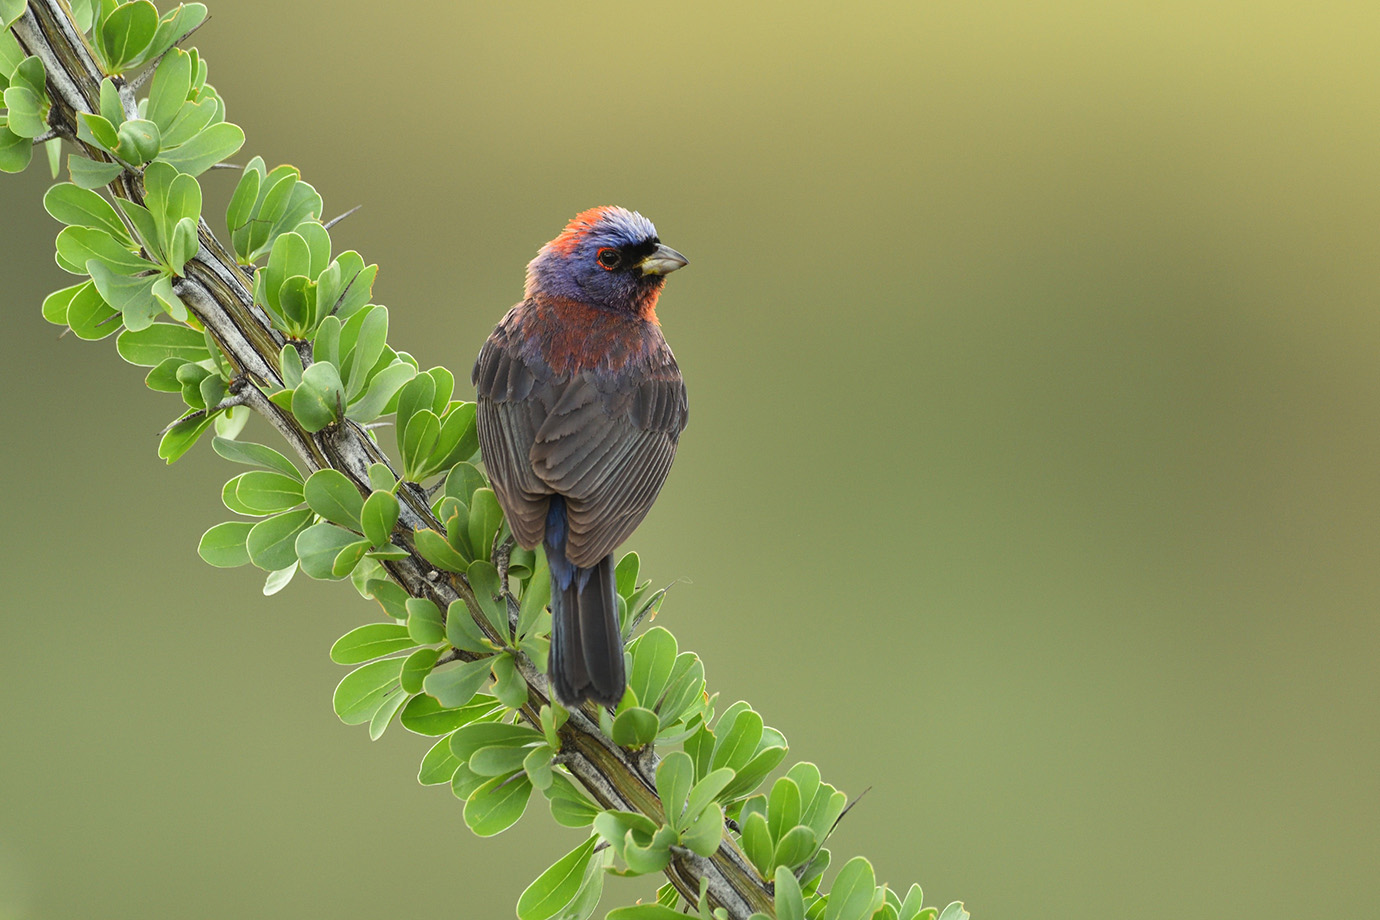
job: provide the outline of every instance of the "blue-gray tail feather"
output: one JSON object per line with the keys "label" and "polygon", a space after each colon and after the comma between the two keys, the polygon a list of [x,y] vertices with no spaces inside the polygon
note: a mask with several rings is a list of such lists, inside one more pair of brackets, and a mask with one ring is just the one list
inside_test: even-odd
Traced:
{"label": "blue-gray tail feather", "polygon": [[548,669],[554,693],[562,704],[572,708],[587,699],[606,705],[616,705],[625,693],[626,681],[612,555],[607,555],[591,569],[574,566],[566,556],[567,512],[562,496],[552,496],[546,523],[545,547],[552,578],[552,635]]}

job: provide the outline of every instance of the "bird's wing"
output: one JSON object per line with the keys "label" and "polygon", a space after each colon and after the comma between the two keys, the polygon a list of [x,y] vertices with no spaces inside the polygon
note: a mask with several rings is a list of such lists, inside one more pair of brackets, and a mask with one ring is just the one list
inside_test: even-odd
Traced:
{"label": "bird's wing", "polygon": [[549,496],[553,490],[536,475],[530,459],[531,449],[550,403],[549,383],[543,370],[528,366],[513,347],[496,333],[484,345],[476,362],[472,378],[477,390],[477,425],[487,472],[517,542],[526,548],[534,548],[543,539]]}
{"label": "bird's wing", "polygon": [[622,543],[645,517],[667,476],[688,414],[685,390],[678,367],[667,349],[660,361],[638,373],[634,382],[622,374],[609,384],[587,370],[564,382],[537,430],[530,452],[531,469],[548,488],[567,497],[569,528],[567,555],[576,565],[589,568]]}

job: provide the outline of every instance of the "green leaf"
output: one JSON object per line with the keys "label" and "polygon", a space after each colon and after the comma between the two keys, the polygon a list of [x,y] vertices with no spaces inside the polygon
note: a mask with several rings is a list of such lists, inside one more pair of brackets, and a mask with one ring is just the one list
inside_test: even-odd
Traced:
{"label": "green leaf", "polygon": [[279,514],[255,523],[246,542],[252,563],[267,571],[274,572],[296,566],[297,562],[295,543],[297,536],[310,525],[314,515],[308,508]]}
{"label": "green leaf", "polygon": [[686,916],[680,912],[656,903],[642,904],[617,908],[609,912],[606,916],[606,920],[685,920]]}
{"label": "green leaf", "polygon": [[483,722],[465,726],[453,735],[451,741],[453,753],[463,761],[468,761],[475,752],[487,747],[502,747],[519,748],[543,742],[544,738],[541,733],[524,725],[516,725],[488,722]]}
{"label": "green leaf", "polygon": [[429,461],[440,435],[440,423],[437,417],[427,409],[419,410],[410,420],[401,447],[405,478],[411,481],[421,481],[429,471]]}
{"label": "green leaf", "polygon": [[[91,160],[73,154],[68,157],[69,174],[73,183],[79,187],[86,189],[96,189],[107,185],[115,180],[125,169],[121,164]],[[6,167],[5,144],[5,134],[10,133],[6,130],[0,130],[0,169],[9,172],[23,171],[24,166],[14,169]],[[24,141],[25,152],[24,165],[26,166],[32,150],[31,143]]]}
{"label": "green leaf", "polygon": [[158,157],[186,174],[196,176],[237,152],[243,145],[245,138],[243,129],[227,121],[209,126],[181,145],[164,151]]}
{"label": "green leaf", "polygon": [[369,465],[368,472],[368,477],[373,491],[391,491],[397,481],[391,472],[387,464],[378,462]]}
{"label": "green leaf", "polygon": [[10,130],[6,125],[0,128],[0,171],[8,173],[15,173],[24,172],[32,158],[33,146],[31,139],[21,136]]}
{"label": "green leaf", "polygon": [[468,509],[465,504],[449,496],[445,496],[436,504],[435,513],[444,525],[446,541],[454,551],[467,560],[473,558],[474,554],[468,540]]}
{"label": "green leaf", "polygon": [[242,263],[249,263],[251,254],[244,248],[247,241],[247,230],[254,215],[255,207],[258,201],[260,186],[265,174],[262,168],[262,160],[257,157],[242,172],[227,209],[226,226],[231,236],[236,255]]}
{"label": "green leaf", "polygon": [[359,539],[355,535],[333,524],[321,522],[305,529],[297,538],[295,550],[303,571],[310,577],[320,580],[336,580],[344,577],[344,573],[337,575],[335,571],[335,563],[338,556]]}
{"label": "green leaf", "polygon": [[570,781],[560,774],[555,772],[552,785],[544,791],[550,803],[550,809],[553,819],[562,826],[575,828],[588,827],[600,812],[597,806],[579,792]]}
{"label": "green leaf", "polygon": [[726,802],[751,793],[784,758],[788,749],[783,746],[765,746],[744,766],[736,771],[735,781],[721,795]]}
{"label": "green leaf", "polygon": [[45,320],[56,325],[66,326],[68,321],[68,309],[72,301],[83,288],[88,286],[91,282],[85,282],[53,292],[45,298],[42,307],[42,315]]}
{"label": "green leaf", "polygon": [[898,920],[915,920],[923,908],[923,892],[919,884],[912,884],[908,890],[904,899],[899,905],[897,909]]}
{"label": "green leaf", "polygon": [[284,386],[287,390],[293,390],[300,385],[304,370],[301,355],[297,348],[290,342],[284,344],[280,352],[280,367],[281,375]]}
{"label": "green leaf", "polygon": [[26,8],[26,0],[0,0],[0,29],[6,29],[14,22],[21,18]]}
{"label": "green leaf", "polygon": [[55,219],[69,226],[80,226],[104,230],[119,242],[127,245],[132,244],[129,233],[114,208],[105,198],[93,191],[81,188],[71,183],[60,183],[51,186],[45,194],[43,201],[45,209]]}
{"label": "green leaf", "polygon": [[[406,431],[416,413],[423,409],[429,410],[435,394],[435,381],[427,374],[419,374],[409,381],[400,391],[395,423],[399,449],[407,456],[404,445]],[[437,431],[439,435],[439,425]]]}
{"label": "green leaf", "polygon": [[102,263],[110,270],[120,274],[133,275],[156,270],[157,266],[133,253],[120,242],[103,230],[84,227],[67,227],[59,233],[56,240],[57,260],[60,267],[74,274],[87,274],[87,263],[93,259]]}
{"label": "green leaf", "polygon": [[206,531],[203,535],[198,546],[198,553],[204,561],[213,566],[226,568],[247,565],[250,561],[246,543],[249,532],[253,526],[252,522],[232,521],[216,525]]}
{"label": "green leaf", "polygon": [[773,842],[765,819],[762,814],[754,812],[741,822],[741,835],[740,840],[745,854],[756,869],[759,875],[765,878],[769,876],[772,870],[771,862],[774,850]]}
{"label": "green leaf", "polygon": [[494,696],[508,708],[517,710],[528,701],[528,688],[525,680],[517,670],[514,658],[508,654],[499,654],[492,659],[492,669],[495,681],[493,691]]}
{"label": "green leaf", "polygon": [[388,404],[404,385],[416,376],[415,368],[403,361],[396,361],[374,375],[369,382],[364,394],[351,405],[347,411],[347,417],[355,421],[364,422],[372,421],[384,413]]}
{"label": "green leaf", "polygon": [[419,530],[414,532],[414,542],[418,552],[428,561],[442,570],[455,573],[464,573],[468,566],[467,561],[452,549],[443,536],[432,530]]}
{"label": "green leaf", "polygon": [[425,692],[433,697],[445,708],[457,708],[469,703],[489,677],[491,666],[488,658],[475,661],[454,661],[435,669],[425,678],[424,685]]}
{"label": "green leaf", "polygon": [[308,432],[319,432],[337,420],[336,410],[343,407],[344,393],[337,369],[329,363],[317,362],[306,368],[299,385],[292,393],[292,413]]}
{"label": "green leaf", "polygon": [[781,865],[776,870],[774,878],[775,884],[775,904],[777,920],[805,920],[805,911],[803,897],[799,883],[787,866]]}
{"label": "green leaf", "polygon": [[93,283],[88,282],[81,285],[68,306],[67,321],[70,327],[79,338],[90,341],[99,340],[121,330],[120,314],[109,306],[100,296]]}
{"label": "green leaf", "polygon": [[400,687],[387,695],[369,721],[369,734],[371,740],[378,740],[391,722],[393,718],[408,700],[409,694]]}
{"label": "green leaf", "polygon": [[796,825],[779,838],[773,856],[773,865],[794,867],[804,863],[813,853],[818,845],[818,840],[811,829],[802,825]]}
{"label": "green leaf", "polygon": [[3,92],[3,101],[9,112],[8,124],[10,131],[20,136],[31,140],[45,133],[48,129],[47,122],[48,105],[46,99],[21,86],[11,86]]}
{"label": "green leaf", "polygon": [[106,72],[112,74],[122,73],[126,66],[138,60],[152,42],[158,27],[158,14],[156,8],[147,0],[135,0],[121,5],[108,15],[96,26],[95,45],[103,60]]}
{"label": "green leaf", "polygon": [[490,557],[495,539],[503,524],[503,514],[492,489],[484,488],[475,491],[469,507],[468,538],[477,558],[486,559]]}
{"label": "green leaf", "polygon": [[374,491],[362,504],[359,517],[364,535],[369,539],[374,546],[381,547],[388,544],[399,516],[399,505],[397,499],[387,491]]}
{"label": "green leaf", "polygon": [[457,403],[447,410],[441,420],[441,428],[436,447],[432,450],[431,470],[441,470],[461,460],[466,460],[474,455],[478,448],[476,420],[476,405],[472,403]]}
{"label": "green leaf", "polygon": [[482,632],[463,601],[457,600],[449,605],[446,618],[446,638],[452,646],[479,654],[487,654],[493,650],[493,645]]}
{"label": "green leaf", "polygon": [[549,604],[551,595],[550,570],[547,564],[544,549],[539,549],[536,568],[523,590],[520,606],[519,620],[516,633],[519,638],[525,637],[530,633],[543,612]]}
{"label": "green leaf", "polygon": [[303,500],[303,485],[299,480],[275,471],[263,470],[253,470],[239,476],[235,494],[240,505],[257,514],[269,514],[288,510],[301,504]]}
{"label": "green leaf", "polygon": [[521,765],[536,789],[543,791],[549,788],[554,782],[554,773],[552,767],[552,761],[554,754],[553,748],[547,744],[542,744],[530,750]]}
{"label": "green leaf", "polygon": [[298,565],[295,561],[290,567],[276,571],[270,572],[265,581],[263,592],[264,596],[271,596],[282,590],[292,579],[298,570]]}
{"label": "green leaf", "polygon": [[168,248],[168,267],[179,276],[183,276],[185,265],[196,255],[200,248],[196,219],[185,217],[177,221],[173,229],[171,242]]}
{"label": "green leaf", "polygon": [[153,296],[153,286],[159,280],[157,276],[136,277],[114,273],[98,260],[92,259],[87,264],[88,273],[104,301],[121,312],[124,324],[129,331],[136,332],[149,328],[162,307]]}
{"label": "green leaf", "polygon": [[768,801],[768,822],[771,838],[776,841],[782,840],[788,831],[800,824],[802,813],[801,797],[799,788],[793,780],[783,777],[774,782]]}
{"label": "green leaf", "polygon": [[480,776],[492,776],[509,775],[522,768],[529,750],[524,747],[512,747],[501,745],[497,745],[479,749],[472,754],[468,761],[470,769]]}
{"label": "green leaf", "polygon": [[[368,539],[358,539],[350,545],[341,548],[341,552],[335,553],[335,561],[331,565],[331,575],[336,578],[354,577],[355,569],[364,558],[364,553],[368,552]],[[373,560],[369,560],[372,565]]]}
{"label": "green leaf", "polygon": [[153,59],[170,49],[172,45],[187,35],[205,20],[207,13],[206,5],[199,3],[182,4],[162,17],[153,40],[140,59],[139,64]]}
{"label": "green leaf", "polygon": [[678,650],[675,638],[664,628],[654,627],[642,635],[632,647],[632,665],[628,683],[639,700],[650,706],[658,702],[668,686],[677,660]]}
{"label": "green leaf", "polygon": [[618,744],[625,747],[639,747],[651,743],[656,737],[658,722],[656,714],[650,710],[635,706],[627,709],[617,715],[613,721],[612,739]]}
{"label": "green leaf", "polygon": [[[425,785],[449,784],[461,762],[450,751],[448,737],[443,737],[429,749],[420,766],[418,778],[420,784]],[[408,703],[409,707],[419,699],[429,699],[424,697],[415,697]],[[406,726],[405,716],[408,709],[404,708],[404,725]]]}
{"label": "green leaf", "polygon": [[351,326],[359,319],[358,332],[349,353],[349,361],[346,369],[347,395],[352,400],[364,391],[369,375],[382,356],[385,348],[388,328],[388,312],[385,307],[377,306],[371,309],[361,310],[350,321]]}
{"label": "green leaf", "polygon": [[427,645],[442,642],[445,638],[445,626],[440,610],[432,600],[421,598],[409,598],[406,603],[407,617],[407,629],[409,634],[417,644]]}
{"label": "green leaf", "polygon": [[859,856],[852,859],[841,868],[829,893],[829,900],[824,915],[824,920],[866,920],[871,914],[871,906],[876,887],[874,871],[869,861],[864,857]]}
{"label": "green leaf", "polygon": [[314,280],[327,269],[330,258],[331,239],[328,232],[319,221],[307,220],[298,224],[294,229],[307,243],[309,255],[308,269],[305,273],[308,278]]}
{"label": "green leaf", "polygon": [[232,462],[274,470],[302,482],[302,476],[293,463],[280,453],[272,448],[260,444],[227,439],[222,437],[215,437],[212,442],[213,449],[219,456]]}
{"label": "green leaf", "polygon": [[357,531],[361,529],[360,514],[364,501],[354,483],[338,470],[327,468],[316,471],[310,476],[303,487],[303,493],[308,505],[319,515],[331,522]]}
{"label": "green leaf", "polygon": [[174,463],[190,449],[201,435],[215,419],[210,415],[202,417],[190,417],[177,422],[161,438],[158,450],[158,456],[169,464]]}
{"label": "green leaf", "polygon": [[938,920],[969,920],[970,915],[964,907],[963,902],[955,901],[946,906],[939,916]]}
{"label": "green leaf", "polygon": [[387,696],[399,688],[399,677],[403,661],[399,657],[376,661],[356,669],[344,677],[335,689],[333,700],[334,711],[345,724],[361,724],[369,721],[385,700]]}
{"label": "green leaf", "polygon": [[549,920],[574,900],[579,891],[599,838],[592,835],[588,840],[576,847],[546,870],[524,890],[518,901],[516,910],[519,920]]}
{"label": "green leaf", "polygon": [[489,562],[481,560],[470,564],[465,573],[481,610],[498,635],[506,640],[510,640],[507,604],[503,597],[496,568]]}
{"label": "green leaf", "polygon": [[429,695],[418,696],[409,702],[402,714],[402,725],[414,733],[428,736],[447,735],[465,726],[478,722],[486,722],[497,718],[505,711],[493,697],[480,693],[466,705],[458,707],[446,707]]}
{"label": "green leaf", "polygon": [[162,143],[161,133],[155,123],[142,119],[131,119],[119,125],[117,132],[118,143],[115,151],[121,159],[128,163],[136,165],[147,163],[158,155]]}
{"label": "green leaf", "polygon": [[454,376],[447,368],[440,366],[429,368],[426,373],[433,378],[435,385],[431,407],[431,411],[439,417],[444,414],[450,402],[454,389]]}
{"label": "green leaf", "polygon": [[191,55],[177,48],[168,51],[156,69],[150,87],[147,117],[157,125],[161,132],[166,132],[171,128],[175,117],[187,101],[191,89],[192,71]]}
{"label": "green leaf", "polygon": [[218,98],[207,96],[194,102],[190,101],[186,102],[175,115],[168,129],[163,131],[162,146],[165,151],[179,148],[215,122],[223,114]]}
{"label": "green leaf", "polygon": [[186,362],[195,362],[205,360],[210,357],[205,345],[205,338],[201,332],[185,326],[166,323],[157,323],[141,330],[123,332],[116,341],[117,353],[127,362],[138,366],[155,367],[167,358],[178,358]]}
{"label": "green leaf", "polygon": [[524,812],[532,791],[532,785],[525,774],[519,773],[512,777],[494,777],[471,793],[464,809],[464,821],[477,836],[485,837],[496,835],[516,823]]}
{"label": "green leaf", "polygon": [[440,650],[435,648],[418,648],[406,658],[400,676],[400,682],[403,689],[410,694],[419,694],[423,692],[425,677],[431,672],[440,654]]}
{"label": "green leaf", "polygon": [[456,498],[468,507],[472,503],[474,494],[478,489],[487,487],[488,483],[483,474],[473,464],[462,462],[453,466],[447,476],[443,491],[446,496]]}
{"label": "green leaf", "polygon": [[727,711],[716,729],[717,740],[710,765],[716,768],[725,766],[740,770],[747,765],[754,755],[762,738],[764,726],[760,715],[748,708],[743,708],[734,717]]}
{"label": "green leaf", "polygon": [[123,112],[115,123],[96,113],[78,112],[77,135],[78,139],[95,145],[105,150],[113,153],[119,145],[119,135],[115,124],[123,122]]}
{"label": "green leaf", "polygon": [[712,803],[700,812],[680,835],[681,844],[699,855],[706,857],[712,856],[721,842],[724,824],[724,816],[722,808],[716,803]]}
{"label": "green leaf", "polygon": [[678,830],[685,826],[685,807],[694,776],[694,767],[691,758],[681,750],[667,755],[657,767],[655,779],[657,791],[661,801],[668,826]]}
{"label": "green leaf", "polygon": [[626,599],[631,597],[636,587],[640,564],[640,560],[637,552],[629,552],[622,557],[615,569],[616,591]]}
{"label": "green leaf", "polygon": [[462,800],[467,800],[473,792],[486,782],[488,778],[480,776],[469,769],[467,764],[461,763],[453,775],[451,781],[451,790],[454,795]]}
{"label": "green leaf", "polygon": [[685,813],[687,821],[692,821],[709,807],[714,800],[733,778],[733,770],[726,768],[720,768],[703,777],[692,789],[688,797]]}
{"label": "green leaf", "polygon": [[62,137],[52,137],[43,143],[45,152],[49,166],[51,179],[56,180],[60,174],[61,151]]}
{"label": "green leaf", "polygon": [[331,660],[338,664],[346,665],[362,663],[414,647],[416,643],[409,636],[406,627],[393,623],[372,623],[352,629],[334,643],[330,651]]}

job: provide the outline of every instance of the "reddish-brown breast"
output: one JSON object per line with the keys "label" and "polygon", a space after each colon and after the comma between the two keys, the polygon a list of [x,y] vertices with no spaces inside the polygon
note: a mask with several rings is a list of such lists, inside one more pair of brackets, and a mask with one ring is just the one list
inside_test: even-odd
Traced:
{"label": "reddish-brown breast", "polygon": [[539,357],[557,376],[569,376],[584,369],[613,375],[629,366],[645,368],[662,364],[670,353],[654,316],[644,318],[564,299],[556,299],[539,295],[515,307],[503,324],[510,340],[528,360]]}

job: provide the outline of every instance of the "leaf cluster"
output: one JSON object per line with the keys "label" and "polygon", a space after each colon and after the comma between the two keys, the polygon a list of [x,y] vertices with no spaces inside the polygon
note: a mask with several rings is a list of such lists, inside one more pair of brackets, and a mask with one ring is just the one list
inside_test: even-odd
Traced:
{"label": "leaf cluster", "polygon": [[[449,787],[474,833],[491,837],[518,822],[538,792],[558,825],[586,830],[586,839],[539,875],[517,901],[520,920],[590,917],[597,908],[607,873],[636,876],[666,871],[689,854],[707,861],[738,853],[782,920],[967,920],[961,904],[924,909],[918,885],[902,896],[877,880],[865,857],[848,860],[824,891],[828,838],[848,801],[807,761],[784,769],[788,741],[744,701],[719,711],[700,660],[662,627],[640,628],[661,609],[667,589],[654,589],[633,552],[619,560],[615,576],[630,686],[616,708],[586,710],[609,746],[645,772],[651,798],[636,810],[603,809],[583,791],[572,764],[572,714],[547,700],[542,677],[549,648],[551,577],[543,552],[517,548],[479,459],[474,403],[455,398],[455,377],[442,366],[421,370],[414,358],[388,344],[389,311],[372,300],[377,269],[352,250],[334,255],[319,193],[291,165],[270,169],[257,156],[243,169],[225,216],[230,248],[275,348],[265,356],[277,377],[246,373],[183,298],[205,239],[211,243],[198,176],[242,147],[245,134],[230,122],[198,53],[175,45],[207,17],[202,3],[184,4],[162,17],[149,1],[70,0],[62,14],[86,34],[102,72],[94,111],[75,113],[77,149],[69,159],[70,181],[52,186],[44,206],[63,226],[55,243],[57,264],[82,279],[44,300],[43,317],[89,341],[115,334],[118,354],[147,371],[148,388],[180,397],[182,408],[159,442],[159,456],[172,463],[214,425],[213,451],[247,468],[225,482],[220,499],[237,517],[206,530],[197,551],[215,567],[256,566],[266,572],[265,594],[281,590],[299,570],[317,581],[345,580],[380,607],[384,619],[352,629],[331,647],[331,659],[351,668],[333,692],[336,715],[379,738],[393,722],[433,740],[419,767],[420,783]],[[54,118],[43,62],[24,55],[8,28],[0,31],[0,170],[22,170]],[[363,474],[335,468],[300,447],[304,468],[269,446],[239,439],[252,405],[278,412],[312,445],[342,430],[359,433],[383,459],[376,422],[392,415],[397,466],[379,459]],[[652,902],[615,909],[618,920],[671,920],[684,908],[707,918],[728,916],[711,905],[705,878],[698,891],[665,885]],[[415,562],[460,595],[453,603],[396,576],[400,562]],[[0,0],[0,21],[7,28],[25,12],[23,2]],[[135,99],[135,88],[149,76],[147,98]],[[45,142],[54,163],[61,137]]]}

